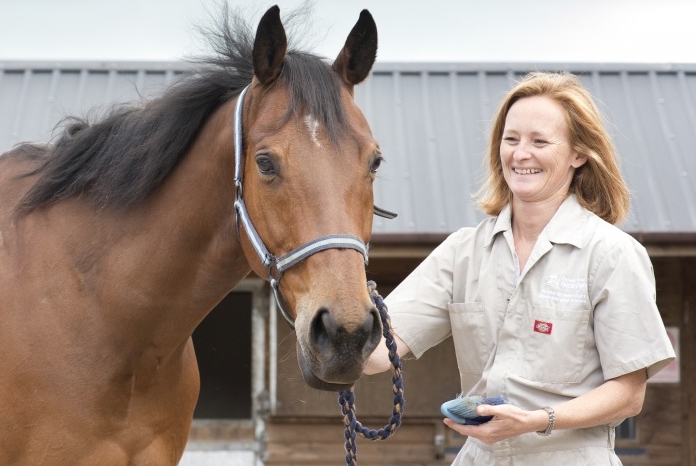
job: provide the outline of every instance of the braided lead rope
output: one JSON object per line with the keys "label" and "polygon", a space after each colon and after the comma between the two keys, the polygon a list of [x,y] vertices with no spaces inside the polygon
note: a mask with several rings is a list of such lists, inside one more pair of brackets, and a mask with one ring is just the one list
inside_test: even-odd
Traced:
{"label": "braided lead rope", "polygon": [[339,393],[338,401],[341,406],[341,411],[344,416],[345,434],[345,459],[348,466],[357,466],[357,459],[356,432],[361,436],[370,440],[385,440],[394,433],[401,423],[401,418],[403,414],[403,408],[405,401],[403,394],[404,390],[401,369],[401,364],[393,336],[391,324],[387,308],[382,298],[376,290],[376,284],[372,281],[367,281],[371,299],[379,311],[383,327],[383,335],[386,340],[386,345],[389,351],[389,358],[392,365],[392,378],[394,398],[394,409],[387,425],[379,430],[374,430],[364,427],[356,418],[354,386]]}

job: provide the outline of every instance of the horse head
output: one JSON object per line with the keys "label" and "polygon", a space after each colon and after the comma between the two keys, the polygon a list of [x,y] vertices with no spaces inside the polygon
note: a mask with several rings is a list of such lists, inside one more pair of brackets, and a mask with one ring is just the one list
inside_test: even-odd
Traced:
{"label": "horse head", "polygon": [[[271,7],[258,24],[253,51],[253,79],[241,103],[243,182],[238,188],[238,198],[242,192],[248,215],[266,249],[275,257],[281,257],[316,239],[337,235],[350,237],[355,244],[367,244],[371,235],[373,208],[373,184],[382,156],[365,118],[354,101],[353,88],[368,76],[376,57],[377,32],[373,17],[364,9],[332,66],[310,54],[289,51],[285,31],[280,19],[278,7]],[[298,361],[306,383],[314,388],[336,391],[350,387],[361,375],[365,361],[380,341],[382,330],[379,315],[369,297],[365,274],[366,245],[362,255],[359,246],[337,247],[316,251],[280,273],[261,259],[248,228],[239,227],[243,248],[253,270],[276,285],[279,302],[295,325]]]}

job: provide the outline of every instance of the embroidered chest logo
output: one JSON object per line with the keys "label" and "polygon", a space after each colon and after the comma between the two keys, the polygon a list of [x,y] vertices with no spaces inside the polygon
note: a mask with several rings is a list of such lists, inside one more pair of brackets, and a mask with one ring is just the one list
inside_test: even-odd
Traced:
{"label": "embroidered chest logo", "polygon": [[549,322],[544,322],[539,320],[535,320],[534,323],[534,332],[545,334],[551,334],[552,330],[553,324]]}
{"label": "embroidered chest logo", "polygon": [[589,302],[587,286],[587,281],[583,278],[573,278],[557,274],[552,274],[545,277],[544,284],[539,294],[539,298],[545,299],[559,303],[569,303],[586,304]]}

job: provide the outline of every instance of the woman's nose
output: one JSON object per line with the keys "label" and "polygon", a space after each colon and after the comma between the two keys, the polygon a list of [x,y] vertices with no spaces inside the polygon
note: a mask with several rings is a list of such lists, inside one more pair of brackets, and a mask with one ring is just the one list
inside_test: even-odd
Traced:
{"label": "woman's nose", "polygon": [[529,145],[525,142],[521,141],[515,148],[513,154],[513,158],[516,160],[522,160],[527,159],[531,157],[531,153]]}

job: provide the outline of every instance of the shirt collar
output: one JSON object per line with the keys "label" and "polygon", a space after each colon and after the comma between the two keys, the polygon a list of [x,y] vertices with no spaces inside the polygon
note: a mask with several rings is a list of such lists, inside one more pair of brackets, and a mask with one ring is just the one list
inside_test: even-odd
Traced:
{"label": "shirt collar", "polygon": [[570,244],[578,248],[582,248],[582,240],[586,224],[591,213],[581,206],[574,194],[570,194],[561,205],[544,230],[546,236],[549,242],[560,244]]}
{"label": "shirt collar", "polygon": [[485,242],[484,247],[488,247],[493,241],[496,236],[500,233],[511,229],[511,205],[507,204],[500,212],[495,220],[488,225],[487,234]]}
{"label": "shirt collar", "polygon": [[[570,194],[563,202],[554,215],[539,237],[545,237],[549,242],[560,244],[570,244],[581,249],[584,229],[590,214],[591,213],[582,207],[574,194]],[[497,235],[497,234],[511,229],[511,205],[507,204],[500,213],[492,224],[489,224],[486,240],[484,246],[489,246]]]}

